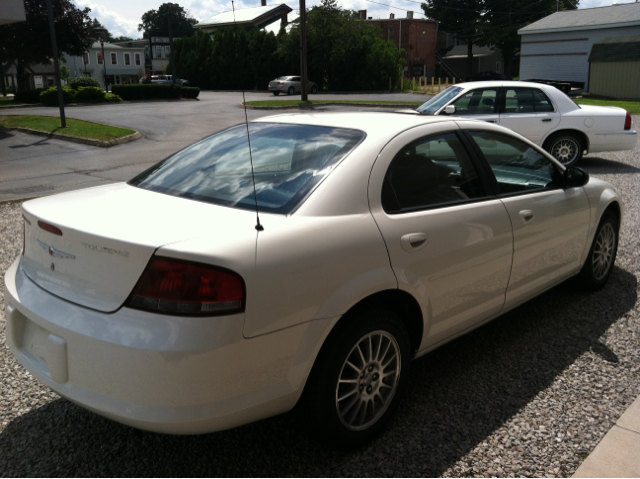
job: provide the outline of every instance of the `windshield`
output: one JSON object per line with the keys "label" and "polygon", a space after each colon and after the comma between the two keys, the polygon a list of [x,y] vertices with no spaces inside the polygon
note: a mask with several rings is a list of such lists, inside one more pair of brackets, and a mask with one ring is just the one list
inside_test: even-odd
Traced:
{"label": "windshield", "polygon": [[460,87],[455,86],[451,86],[442,92],[432,98],[417,108],[417,111],[423,114],[432,115],[437,111],[448,103],[452,99],[458,95],[463,89]]}
{"label": "windshield", "polygon": [[[249,124],[250,138],[257,203],[260,211],[287,214],[296,208],[312,190],[365,135],[362,131],[338,128],[258,122]],[[255,209],[256,205],[246,125],[240,125],[211,136],[173,155],[130,181],[130,185],[175,196],[244,209]]]}

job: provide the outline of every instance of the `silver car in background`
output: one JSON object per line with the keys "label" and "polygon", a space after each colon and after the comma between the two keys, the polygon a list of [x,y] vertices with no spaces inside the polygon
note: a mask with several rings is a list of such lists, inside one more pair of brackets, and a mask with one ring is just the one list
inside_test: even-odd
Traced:
{"label": "silver car in background", "polygon": [[[281,93],[285,93],[288,95],[292,95],[296,93],[301,93],[301,76],[282,76],[268,83],[268,91],[277,96]],[[318,88],[316,83],[308,81],[307,92],[313,94],[317,93]]]}

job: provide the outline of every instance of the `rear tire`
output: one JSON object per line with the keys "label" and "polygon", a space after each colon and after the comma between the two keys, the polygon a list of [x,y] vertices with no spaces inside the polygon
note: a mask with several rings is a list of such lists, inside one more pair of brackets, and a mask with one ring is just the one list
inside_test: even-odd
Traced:
{"label": "rear tire", "polygon": [[582,269],[579,275],[580,286],[587,291],[594,291],[604,286],[608,280],[613,270],[617,253],[619,234],[619,226],[617,218],[610,210],[604,213],[596,231],[588,256]]}
{"label": "rear tire", "polygon": [[281,92],[275,91],[273,93],[274,96],[278,96],[280,93]]}
{"label": "rear tire", "polygon": [[385,427],[397,408],[408,378],[411,350],[406,328],[395,313],[384,310],[368,310],[352,318],[345,318],[346,322],[337,326],[318,357],[303,398],[301,411],[308,426],[320,441],[333,448],[350,449],[361,446],[369,441]]}
{"label": "rear tire", "polygon": [[552,156],[566,167],[574,165],[582,158],[585,147],[582,139],[577,134],[569,132],[560,132],[553,135],[545,142],[544,149],[549,152]]}

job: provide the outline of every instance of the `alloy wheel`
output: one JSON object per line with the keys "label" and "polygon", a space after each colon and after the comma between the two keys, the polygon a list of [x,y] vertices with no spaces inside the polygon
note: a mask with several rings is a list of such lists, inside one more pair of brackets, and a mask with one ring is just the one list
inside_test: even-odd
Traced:
{"label": "alloy wheel", "polygon": [[616,238],[615,232],[611,223],[605,223],[598,233],[593,252],[593,273],[596,280],[600,281],[607,275],[612,265],[613,257],[615,248]]}
{"label": "alloy wheel", "polygon": [[551,153],[558,161],[564,165],[569,165],[576,161],[580,154],[580,145],[578,141],[572,138],[564,137],[557,140],[551,147]]}
{"label": "alloy wheel", "polygon": [[377,330],[369,333],[360,339],[350,352],[345,360],[341,369],[336,390],[336,408],[341,422],[348,430],[359,431],[369,428],[381,418],[392,401],[397,389],[401,371],[401,352],[396,340],[388,331]]}

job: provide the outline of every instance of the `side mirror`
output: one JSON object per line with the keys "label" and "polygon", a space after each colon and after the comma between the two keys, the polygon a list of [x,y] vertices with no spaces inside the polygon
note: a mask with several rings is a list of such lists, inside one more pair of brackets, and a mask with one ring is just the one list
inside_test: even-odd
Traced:
{"label": "side mirror", "polygon": [[456,107],[453,105],[447,105],[443,111],[443,113],[447,115],[451,115],[455,114],[456,110]]}
{"label": "side mirror", "polygon": [[563,176],[563,181],[566,188],[579,187],[586,185],[589,180],[589,174],[580,168],[574,166],[570,166],[565,169]]}

